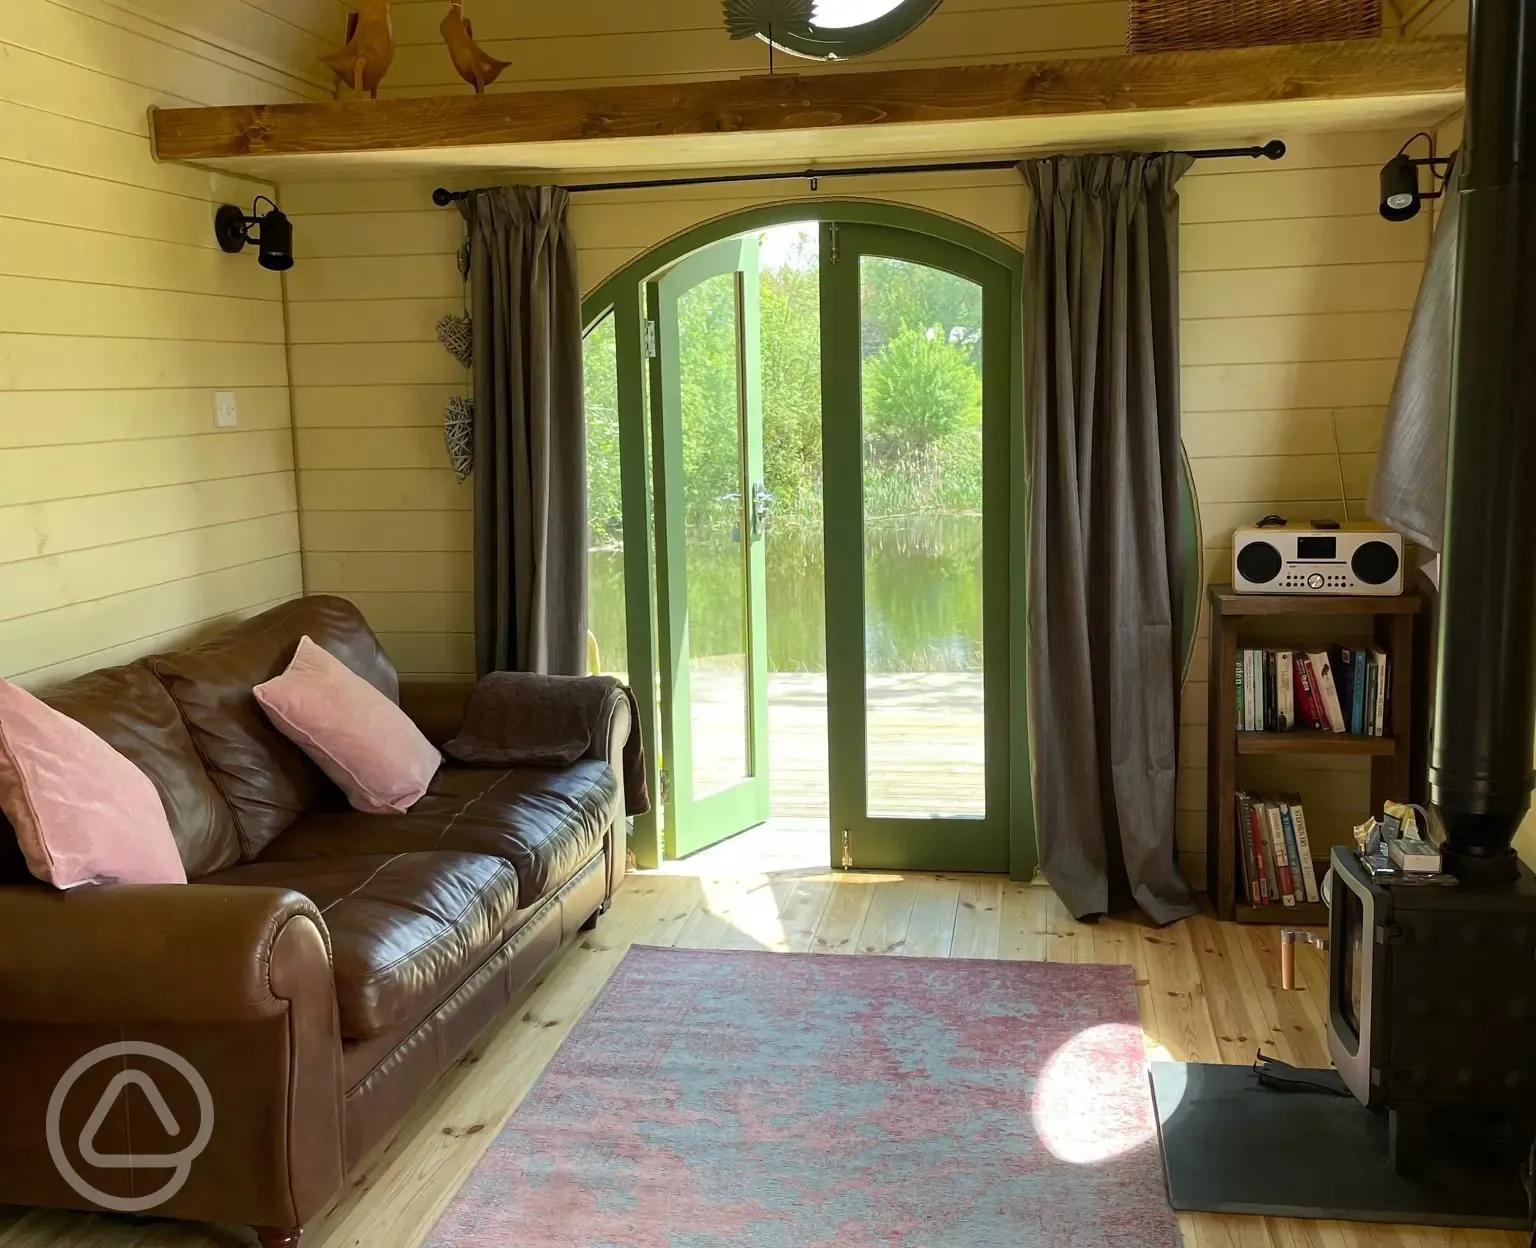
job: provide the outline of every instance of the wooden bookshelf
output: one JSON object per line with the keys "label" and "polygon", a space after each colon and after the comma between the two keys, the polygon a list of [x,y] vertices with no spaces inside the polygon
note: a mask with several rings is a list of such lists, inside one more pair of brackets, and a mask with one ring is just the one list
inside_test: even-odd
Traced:
{"label": "wooden bookshelf", "polygon": [[[1211,614],[1207,797],[1207,862],[1209,895],[1220,919],[1237,922],[1316,926],[1326,922],[1326,909],[1320,904],[1251,906],[1238,888],[1239,850],[1236,839],[1237,759],[1251,756],[1341,755],[1371,758],[1371,811],[1361,810],[1362,821],[1386,800],[1406,800],[1411,790],[1412,703],[1415,617],[1422,611],[1422,600],[1412,593],[1390,598],[1235,594],[1229,585],[1212,585],[1209,591]],[[1392,664],[1390,736],[1376,737],[1303,730],[1280,733],[1239,731],[1234,675],[1238,653],[1246,644],[1277,648],[1271,640],[1244,638],[1245,624],[1260,617],[1311,620],[1326,617],[1371,617],[1374,642],[1386,652]],[[1326,853],[1315,861],[1319,880],[1327,867]]]}
{"label": "wooden bookshelf", "polygon": [[1237,755],[1336,754],[1350,756],[1392,756],[1398,748],[1393,738],[1342,734],[1307,729],[1282,732],[1237,731],[1236,749]]}

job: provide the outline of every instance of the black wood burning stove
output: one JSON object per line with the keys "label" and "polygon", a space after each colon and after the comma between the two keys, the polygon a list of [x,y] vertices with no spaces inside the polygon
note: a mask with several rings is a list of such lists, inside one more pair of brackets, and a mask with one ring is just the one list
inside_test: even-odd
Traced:
{"label": "black wood burning stove", "polygon": [[1345,1086],[1363,1106],[1388,1114],[1390,1159],[1398,1172],[1409,1176],[1436,1165],[1444,1135],[1461,1119],[1481,1130],[1524,1143],[1512,1162],[1518,1168],[1536,1135],[1536,876],[1522,866],[1514,883],[1490,888],[1379,881],[1371,876],[1356,854],[1336,848],[1332,861],[1329,1029],[1330,1054]]}
{"label": "black wood burning stove", "polygon": [[1160,1065],[1153,1073],[1170,1191],[1177,1208],[1474,1226],[1529,1227],[1532,1145],[1536,1135],[1536,879],[1511,849],[1514,835],[1531,804],[1536,726],[1536,0],[1473,0],[1465,142],[1459,167],[1460,223],[1452,402],[1429,793],[1446,835],[1442,861],[1456,882],[1440,886],[1373,876],[1354,853],[1336,848],[1332,859],[1329,1038],[1336,1070],[1263,1076],[1240,1067]]}

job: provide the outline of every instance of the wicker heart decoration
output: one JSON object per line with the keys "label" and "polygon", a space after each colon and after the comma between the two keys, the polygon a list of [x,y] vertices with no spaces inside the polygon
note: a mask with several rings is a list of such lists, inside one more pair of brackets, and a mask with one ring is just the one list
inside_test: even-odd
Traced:
{"label": "wicker heart decoration", "polygon": [[441,343],[466,369],[471,367],[473,362],[473,328],[471,318],[449,314],[443,317],[437,322],[436,333]]}
{"label": "wicker heart decoration", "polygon": [[462,483],[471,473],[473,468],[474,439],[473,434],[474,408],[472,400],[464,396],[455,395],[448,400],[444,414],[445,446],[453,468]]}

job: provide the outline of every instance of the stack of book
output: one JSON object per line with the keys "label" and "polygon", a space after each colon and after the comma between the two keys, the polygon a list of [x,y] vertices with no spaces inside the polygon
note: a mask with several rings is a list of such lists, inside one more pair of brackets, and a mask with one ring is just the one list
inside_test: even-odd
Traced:
{"label": "stack of book", "polygon": [[1242,731],[1281,732],[1304,729],[1374,736],[1386,736],[1390,707],[1391,663],[1384,651],[1374,646],[1356,649],[1335,645],[1321,651],[1239,649],[1236,664],[1237,726]]}
{"label": "stack of book", "polygon": [[1320,896],[1302,803],[1297,795],[1269,798],[1237,792],[1237,826],[1242,889],[1253,906],[1281,903],[1290,907],[1300,902],[1319,902]]}

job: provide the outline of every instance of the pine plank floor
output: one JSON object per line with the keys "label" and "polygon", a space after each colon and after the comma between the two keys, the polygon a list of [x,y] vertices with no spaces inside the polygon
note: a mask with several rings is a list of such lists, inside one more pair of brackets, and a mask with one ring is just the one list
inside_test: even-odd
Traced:
{"label": "pine plank floor", "polygon": [[[1279,990],[1276,929],[1227,926],[1204,916],[1167,930],[1123,918],[1088,926],[1075,923],[1048,889],[991,877],[828,871],[825,863],[826,827],[807,821],[777,821],[666,871],[631,875],[601,925],[553,965],[526,999],[507,1011],[383,1150],[358,1173],[336,1207],[305,1234],[305,1248],[415,1248],[632,943],[699,948],[761,948],[829,955],[965,957],[1125,963],[1135,967],[1148,1053],[1186,1060],[1249,1062],[1260,1044],[1295,1063],[1326,1063],[1320,994],[1326,980],[1321,958],[1311,950],[1298,951],[1302,991]],[[1188,1214],[1180,1222],[1187,1248],[1525,1248],[1522,1235]],[[53,1212],[0,1209],[0,1248],[234,1248],[254,1242],[245,1228],[190,1225]]]}

